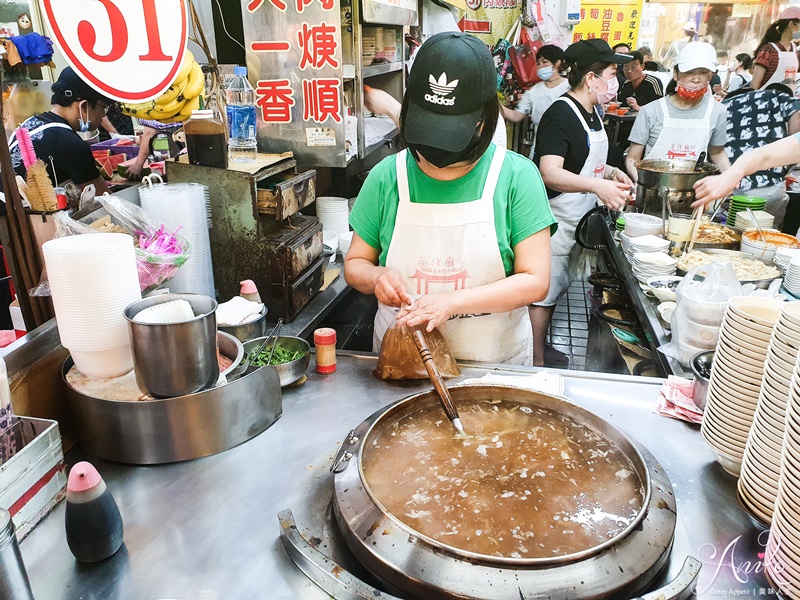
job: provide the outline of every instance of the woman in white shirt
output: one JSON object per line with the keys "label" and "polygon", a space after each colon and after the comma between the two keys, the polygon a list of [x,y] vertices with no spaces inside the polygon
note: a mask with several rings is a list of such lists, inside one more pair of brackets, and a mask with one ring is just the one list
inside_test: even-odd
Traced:
{"label": "woman in white shirt", "polygon": [[537,75],[542,80],[526,91],[514,110],[501,105],[502,115],[507,121],[520,122],[529,114],[535,131],[544,113],[552,104],[557,99],[570,89],[569,83],[562,73],[565,68],[562,49],[554,45],[546,45],[537,50]]}

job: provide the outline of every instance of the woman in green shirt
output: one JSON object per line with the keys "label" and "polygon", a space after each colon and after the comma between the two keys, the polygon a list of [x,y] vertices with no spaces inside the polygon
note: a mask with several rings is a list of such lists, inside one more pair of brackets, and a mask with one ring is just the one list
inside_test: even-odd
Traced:
{"label": "woman in green shirt", "polygon": [[409,148],[383,161],[371,171],[349,218],[355,234],[345,262],[346,282],[363,293],[375,293],[379,302],[372,349],[378,351],[386,330],[394,324],[440,329],[457,359],[516,364],[532,364],[531,328],[526,306],[545,297],[549,283],[549,237],[555,226],[541,178],[529,160],[491,144],[499,108],[495,89],[496,76],[491,55],[480,39],[455,31],[432,36],[418,51],[400,114],[401,135]]}

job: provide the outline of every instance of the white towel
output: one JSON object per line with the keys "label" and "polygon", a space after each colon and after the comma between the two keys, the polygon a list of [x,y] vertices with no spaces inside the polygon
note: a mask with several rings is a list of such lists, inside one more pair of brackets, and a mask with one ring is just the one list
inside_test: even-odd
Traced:
{"label": "white towel", "polygon": [[531,390],[543,393],[563,396],[564,392],[564,378],[559,374],[548,371],[540,371],[533,374],[520,376],[500,375],[491,372],[479,378],[466,379],[459,384],[486,385],[503,385]]}
{"label": "white towel", "polygon": [[216,318],[218,326],[233,326],[241,324],[257,319],[260,315],[264,307],[264,303],[259,303],[248,300],[240,296],[236,296],[224,303],[218,305],[216,313]]}

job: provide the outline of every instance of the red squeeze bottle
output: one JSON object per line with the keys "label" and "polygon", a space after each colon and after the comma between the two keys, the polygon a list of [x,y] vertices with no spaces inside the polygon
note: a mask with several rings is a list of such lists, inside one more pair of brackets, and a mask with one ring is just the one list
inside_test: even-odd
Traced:
{"label": "red squeeze bottle", "polygon": [[336,331],[331,328],[321,328],[314,331],[314,340],[316,352],[316,372],[322,374],[330,374],[336,372]]}

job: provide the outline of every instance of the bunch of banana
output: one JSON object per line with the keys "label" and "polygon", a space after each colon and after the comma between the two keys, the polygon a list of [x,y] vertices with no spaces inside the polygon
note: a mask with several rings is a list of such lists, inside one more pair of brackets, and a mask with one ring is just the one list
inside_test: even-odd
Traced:
{"label": "bunch of banana", "polygon": [[123,113],[140,119],[153,120],[165,123],[181,122],[188,119],[192,111],[200,109],[200,97],[205,93],[205,78],[200,66],[195,60],[191,52],[187,49],[184,55],[183,62],[174,82],[163,94],[156,98],[142,103],[121,105]]}

